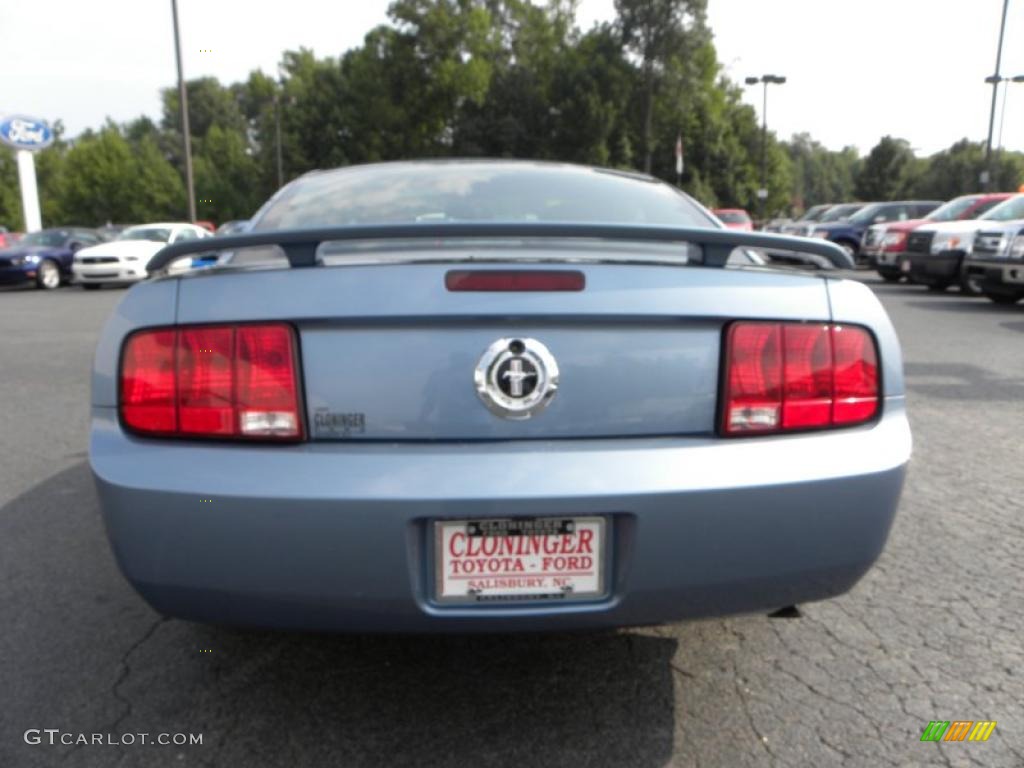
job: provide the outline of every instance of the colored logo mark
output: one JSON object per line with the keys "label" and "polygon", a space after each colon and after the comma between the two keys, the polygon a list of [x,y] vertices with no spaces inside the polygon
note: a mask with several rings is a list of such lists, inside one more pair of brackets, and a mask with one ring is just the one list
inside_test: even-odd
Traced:
{"label": "colored logo mark", "polygon": [[944,741],[987,741],[997,725],[997,721],[930,721],[926,727],[921,737],[921,741],[929,741],[933,742]]}

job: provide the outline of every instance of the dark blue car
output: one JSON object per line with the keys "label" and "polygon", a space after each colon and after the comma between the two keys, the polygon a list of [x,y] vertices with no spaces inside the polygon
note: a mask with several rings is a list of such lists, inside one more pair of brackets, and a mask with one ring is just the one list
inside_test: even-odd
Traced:
{"label": "dark blue car", "polygon": [[0,249],[0,285],[11,285],[31,282],[41,289],[54,289],[71,280],[71,267],[74,253],[79,249],[104,242],[104,238],[96,231],[84,228],[69,227],[45,229],[26,235],[12,247]]}
{"label": "dark blue car", "polygon": [[847,219],[816,225],[812,236],[827,239],[841,246],[852,257],[859,259],[862,239],[867,228],[873,224],[922,218],[940,205],[943,201],[898,201],[894,202],[879,202],[866,204]]}

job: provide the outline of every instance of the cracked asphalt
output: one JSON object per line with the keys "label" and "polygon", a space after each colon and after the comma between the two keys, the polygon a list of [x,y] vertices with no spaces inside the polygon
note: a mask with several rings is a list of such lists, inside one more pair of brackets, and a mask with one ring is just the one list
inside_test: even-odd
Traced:
{"label": "cracked asphalt", "polygon": [[[602,634],[498,637],[384,638],[276,634],[214,628],[160,618],[120,578],[107,545],[85,461],[89,365],[96,336],[120,291],[0,292],[0,766],[476,766],[1024,766],[1024,579],[1024,310],[865,278],[881,297],[897,326],[904,348],[915,451],[903,502],[886,551],[877,565],[851,593],[829,602],[805,605],[799,620],[753,616]],[[28,745],[25,730],[50,728],[73,734],[202,734],[202,745]],[[990,742],[935,744],[918,740],[929,720],[997,720]]]}

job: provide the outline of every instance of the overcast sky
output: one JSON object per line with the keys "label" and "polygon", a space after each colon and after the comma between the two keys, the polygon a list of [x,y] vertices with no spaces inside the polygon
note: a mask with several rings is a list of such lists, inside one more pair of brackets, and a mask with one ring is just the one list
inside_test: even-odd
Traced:
{"label": "overcast sky", "polygon": [[[985,140],[992,89],[982,79],[993,72],[1002,0],[856,0],[709,0],[709,19],[721,63],[733,79],[769,73],[786,75],[788,83],[769,88],[769,127],[785,138],[804,130],[833,149],[852,144],[864,153],[885,133],[904,138],[922,155],[937,151],[964,137]],[[0,113],[20,113],[64,121],[70,135],[101,124],[107,116],[122,122],[141,114],[159,115],[158,89],[176,82],[170,0],[103,0],[99,3],[63,0],[34,3],[5,1],[0,4],[0,46],[5,64],[0,70]],[[387,0],[294,0],[266,5],[250,0],[179,0],[186,78],[212,74],[226,83],[243,78],[255,67],[275,75],[281,51],[306,46],[320,56],[335,55],[360,43],[366,31],[386,19]],[[1002,73],[1024,75],[1024,0],[1010,0]],[[1024,84],[1009,84],[1003,141],[1008,149],[1024,150]],[[581,0],[579,20],[582,27],[613,17],[613,0]],[[748,89],[746,99],[760,111],[761,87]],[[998,141],[1000,112],[997,108],[995,145]]]}

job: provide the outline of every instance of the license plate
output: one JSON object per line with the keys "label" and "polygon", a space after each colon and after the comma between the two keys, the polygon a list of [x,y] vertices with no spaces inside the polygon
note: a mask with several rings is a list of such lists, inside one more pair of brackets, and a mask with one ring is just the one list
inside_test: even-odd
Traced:
{"label": "license plate", "polygon": [[599,599],[606,594],[605,577],[606,519],[601,517],[547,518],[549,517],[435,521],[436,600],[443,602],[493,602],[498,601]]}

